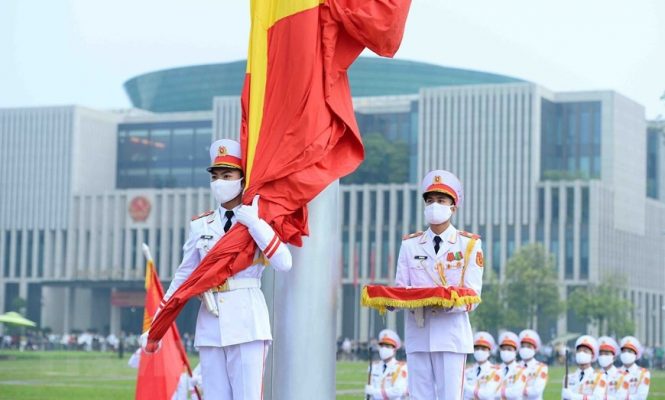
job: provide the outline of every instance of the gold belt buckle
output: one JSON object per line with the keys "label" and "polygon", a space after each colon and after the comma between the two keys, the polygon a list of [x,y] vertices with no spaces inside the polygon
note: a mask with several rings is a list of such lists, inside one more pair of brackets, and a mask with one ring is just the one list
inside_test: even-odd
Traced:
{"label": "gold belt buckle", "polygon": [[215,291],[220,292],[225,292],[229,291],[229,284],[228,279],[224,284],[220,285],[218,285],[215,289]]}

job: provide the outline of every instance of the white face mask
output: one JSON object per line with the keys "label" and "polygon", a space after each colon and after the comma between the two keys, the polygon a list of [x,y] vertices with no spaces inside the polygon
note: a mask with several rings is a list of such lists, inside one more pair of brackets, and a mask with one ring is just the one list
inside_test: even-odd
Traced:
{"label": "white face mask", "polygon": [[622,352],[620,356],[621,362],[625,365],[631,365],[635,362],[636,358],[635,354],[631,352]]}
{"label": "white face mask", "polygon": [[581,365],[590,364],[592,360],[592,355],[588,353],[584,352],[577,352],[575,357],[577,365]]}
{"label": "white face mask", "polygon": [[231,200],[235,198],[241,193],[242,189],[242,184],[241,186],[242,179],[234,180],[226,180],[218,179],[211,182],[210,186],[216,201],[218,205],[224,204]]}
{"label": "white face mask", "polygon": [[519,351],[520,358],[523,360],[529,360],[535,356],[535,350],[531,348],[523,347],[521,347]]}
{"label": "white face mask", "polygon": [[614,356],[610,355],[600,355],[598,358],[598,362],[601,367],[604,368],[608,367],[609,366],[613,363],[614,359]]}
{"label": "white face mask", "polygon": [[516,352],[512,350],[501,350],[500,353],[500,357],[504,363],[508,363],[513,362],[516,356]]}
{"label": "white face mask", "polygon": [[433,203],[426,206],[424,210],[425,219],[428,224],[433,224],[435,225],[444,223],[450,219],[452,215],[452,206],[444,205],[437,203]]}
{"label": "white face mask", "polygon": [[474,353],[474,358],[478,363],[482,363],[486,361],[489,357],[491,353],[487,350],[475,350]]}
{"label": "white face mask", "polygon": [[394,356],[395,350],[389,347],[386,347],[382,346],[380,347],[379,348],[379,355],[382,360],[386,360]]}

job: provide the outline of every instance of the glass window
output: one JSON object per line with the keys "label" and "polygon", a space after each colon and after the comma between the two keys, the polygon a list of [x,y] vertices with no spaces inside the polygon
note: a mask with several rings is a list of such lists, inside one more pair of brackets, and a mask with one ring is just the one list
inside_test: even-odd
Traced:
{"label": "glass window", "polygon": [[11,233],[10,229],[5,231],[4,240],[4,277],[9,277],[10,273],[10,257],[11,237]]}
{"label": "glass window", "polygon": [[492,267],[494,272],[496,276],[500,276],[501,254],[501,245],[500,226],[496,225],[492,227],[492,236],[493,234],[492,243]]}
{"label": "glass window", "polygon": [[20,277],[21,275],[20,271],[20,267],[22,260],[22,253],[21,248],[22,250],[23,235],[23,231],[17,231],[16,234],[15,258],[15,272],[14,270],[15,277]]}
{"label": "glass window", "polygon": [[194,159],[194,134],[193,136],[194,131],[190,128],[191,129],[173,129],[173,135],[172,140],[173,148],[176,149],[173,153],[172,159],[175,161],[190,161]]}
{"label": "glass window", "polygon": [[571,223],[566,226],[565,249],[565,279],[573,279],[574,264],[573,243],[573,227]]}
{"label": "glass window", "polygon": [[168,165],[171,159],[170,154],[172,150],[171,145],[171,131],[164,129],[151,130],[150,142],[151,150],[151,161],[159,165]]}

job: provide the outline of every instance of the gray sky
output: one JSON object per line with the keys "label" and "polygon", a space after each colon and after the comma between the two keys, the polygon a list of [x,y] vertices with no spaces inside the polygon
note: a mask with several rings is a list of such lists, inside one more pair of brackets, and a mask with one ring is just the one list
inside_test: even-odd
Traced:
{"label": "gray sky", "polygon": [[[229,61],[245,58],[248,34],[248,0],[159,0],[0,0],[0,107],[76,104],[97,108],[125,108],[130,105],[122,87],[124,81],[141,73],[178,66]],[[665,103],[658,98],[665,92],[665,1],[661,0],[456,0],[413,0],[402,46],[396,57],[438,64],[506,74],[534,82],[554,91],[613,89],[644,105],[647,117],[665,116]]]}

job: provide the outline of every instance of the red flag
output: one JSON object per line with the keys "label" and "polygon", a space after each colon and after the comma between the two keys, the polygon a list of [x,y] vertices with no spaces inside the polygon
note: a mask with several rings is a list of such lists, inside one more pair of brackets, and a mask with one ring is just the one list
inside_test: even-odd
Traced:
{"label": "red flag", "polygon": [[[191,374],[191,369],[175,323],[173,323],[162,339],[161,349],[154,353],[141,352],[135,396],[135,400],[170,400],[178,385],[182,373],[186,371]],[[164,293],[163,288],[155,270],[153,262],[149,257],[146,266],[146,278],[145,282],[146,294],[143,329],[144,333],[150,326],[151,320],[159,305]]]}
{"label": "red flag", "polygon": [[[250,204],[255,194],[261,194],[260,216],[269,223],[284,242],[301,246],[303,235],[307,235],[307,204],[333,181],[354,171],[364,159],[364,152],[352,105],[347,70],[366,46],[382,56],[393,56],[401,41],[410,0],[251,0],[251,29],[247,71],[242,96],[243,113],[241,135],[246,182],[243,203]],[[245,227],[237,224],[217,243],[187,280],[172,296],[151,326],[150,340],[160,339],[189,298],[222,283],[229,277],[251,264],[257,246]]]}

